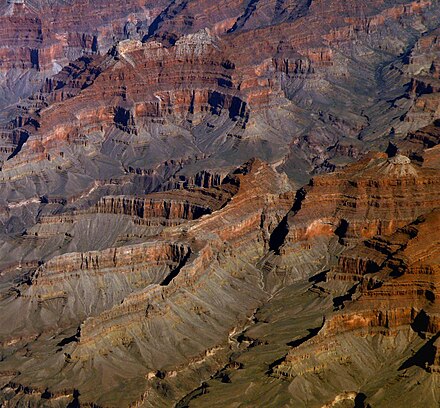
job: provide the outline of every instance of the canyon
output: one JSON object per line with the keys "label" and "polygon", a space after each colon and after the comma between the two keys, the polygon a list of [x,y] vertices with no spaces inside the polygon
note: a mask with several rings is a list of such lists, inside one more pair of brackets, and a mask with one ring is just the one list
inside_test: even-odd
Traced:
{"label": "canyon", "polygon": [[332,0],[173,1],[6,0],[0,1],[0,330],[0,407],[341,407],[438,406],[440,398],[440,168],[440,4],[434,0],[353,0],[343,3]]}

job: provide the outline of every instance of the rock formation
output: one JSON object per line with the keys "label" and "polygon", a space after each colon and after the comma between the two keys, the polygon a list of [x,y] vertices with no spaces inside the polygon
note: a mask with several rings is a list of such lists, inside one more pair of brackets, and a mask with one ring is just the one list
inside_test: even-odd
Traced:
{"label": "rock formation", "polygon": [[340,407],[438,406],[439,402],[440,147],[439,2],[427,0],[339,2],[335,0],[175,1],[3,0],[0,4],[0,362],[0,407],[182,407],[269,406]]}

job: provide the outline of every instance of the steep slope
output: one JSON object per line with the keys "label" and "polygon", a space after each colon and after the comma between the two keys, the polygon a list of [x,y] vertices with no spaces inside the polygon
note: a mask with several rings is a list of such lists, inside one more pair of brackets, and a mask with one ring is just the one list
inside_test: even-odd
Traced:
{"label": "steep slope", "polygon": [[438,406],[439,334],[438,292],[440,180],[439,131],[439,3],[435,1],[354,0],[346,4],[334,0],[178,1],[74,1],[4,0],[0,5],[0,265],[0,406],[180,407],[193,406],[388,406],[393,403]]}
{"label": "steep slope", "polygon": [[1,0],[0,5],[0,57],[2,61],[0,85],[0,108],[16,102],[21,98],[26,97],[40,88],[46,78],[58,73],[68,62],[79,57],[84,53],[94,54],[107,51],[116,41],[132,37],[142,37],[149,24],[167,5],[166,1],[152,2],[136,1],[112,2],[112,7],[108,7],[108,2],[104,0],[95,1],[31,0]]}
{"label": "steep slope", "polygon": [[[234,325],[245,320],[255,307],[268,296],[261,281],[261,273],[255,264],[267,248],[270,234],[290,207],[292,199],[287,178],[279,175],[265,163],[254,159],[228,177],[240,187],[225,207],[194,221],[167,228],[145,243],[87,253],[72,253],[54,257],[31,272],[28,281],[18,283],[3,292],[2,306],[5,321],[2,342],[4,353],[1,372],[10,373],[4,377],[2,396],[12,404],[37,403],[45,394],[49,396],[47,403],[56,406],[81,394],[81,404],[92,403],[117,406],[142,398],[145,389],[149,397],[167,401],[179,398],[210,370],[215,369],[228,349],[224,342]],[[27,310],[27,314],[12,327],[8,318],[18,310]],[[32,349],[18,369],[16,358],[23,347]],[[158,388],[157,381],[165,376],[170,381],[167,389]],[[190,361],[195,367],[200,364],[200,371],[186,368]],[[125,368],[115,376],[114,364]],[[23,392],[20,384],[33,390],[31,394]],[[108,374],[113,380],[101,382]],[[54,378],[54,382],[47,384],[48,377]],[[102,373],[98,379],[95,369]]]}
{"label": "steep slope", "polygon": [[[428,181],[426,185],[421,180],[429,174],[439,177],[437,171],[422,167],[398,156],[389,159],[381,155],[374,155],[340,172],[312,179],[310,185],[298,193],[292,210],[275,232],[284,237],[270,255],[263,258],[262,266],[267,287],[273,288],[273,294],[254,316],[253,324],[246,327],[239,335],[241,349],[233,355],[232,360],[206,381],[204,386],[187,395],[177,406],[206,407],[233,406],[239,401],[244,407],[261,406],[369,406],[387,407],[391,405],[438,406],[438,354],[439,312],[438,304],[439,250],[439,211],[438,182]],[[307,277],[300,283],[293,283],[301,276]],[[350,201],[357,205],[342,205]]]}
{"label": "steep slope", "polygon": [[[292,381],[290,388],[291,394],[307,385],[312,388],[308,406],[320,406],[323,397],[331,400],[329,392],[322,390],[338,389],[343,384],[344,389],[351,392],[354,396],[365,395],[364,402],[376,406],[387,406],[391,404],[399,404],[435,406],[438,402],[438,381],[435,343],[440,329],[439,322],[438,289],[440,245],[437,234],[440,218],[437,210],[422,217],[388,237],[379,237],[365,242],[351,250],[349,254],[342,256],[344,260],[338,268],[338,275],[361,275],[360,282],[352,297],[356,300],[328,319],[317,336],[310,341],[290,351],[285,360],[273,370],[276,375],[291,377]],[[431,375],[422,375],[423,370]]]}
{"label": "steep slope", "polygon": [[[308,172],[331,170],[359,156],[373,145],[382,148],[396,135],[405,136],[410,124],[421,126],[422,96],[432,89],[407,83],[420,81],[426,65],[435,66],[438,3],[418,2],[397,4],[374,2],[343,10],[334,2],[303,4],[283,4],[278,11],[292,15],[280,18],[264,12],[257,19],[258,10],[272,9],[272,4],[255,3],[249,11],[232,4],[213,4],[201,1],[192,3],[180,2],[172,3],[151,23],[142,43],[132,39],[115,46],[109,55],[83,57],[48,82],[39,94],[4,112],[3,150],[6,170],[23,162],[19,152],[24,147],[26,161],[45,158],[44,152],[62,168],[68,166],[69,153],[62,161],[58,151],[46,152],[52,142],[68,139],[75,144],[75,155],[85,154],[89,148],[103,160],[110,161],[114,175],[120,173],[120,167],[139,166],[140,158],[153,159],[152,166],[160,160],[191,158],[199,160],[197,171],[237,165],[255,155],[274,162],[292,177],[304,183]],[[152,139],[157,146],[152,150],[147,147]],[[37,165],[32,171],[41,176]],[[192,169],[181,171],[186,177]],[[231,19],[230,28],[224,25]],[[427,75],[435,76],[435,69]]]}

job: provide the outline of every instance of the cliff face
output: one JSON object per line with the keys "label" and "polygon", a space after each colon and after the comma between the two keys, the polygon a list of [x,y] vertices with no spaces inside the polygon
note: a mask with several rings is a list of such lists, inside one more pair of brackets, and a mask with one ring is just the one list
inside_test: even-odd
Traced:
{"label": "cliff face", "polygon": [[[121,169],[144,167],[146,171],[171,157],[177,160],[191,159],[201,162],[196,166],[182,166],[181,175],[187,178],[194,171],[229,169],[255,156],[270,160],[301,184],[313,172],[329,171],[357,158],[372,146],[381,148],[397,134],[399,141],[407,132],[428,124],[436,114],[424,101],[431,100],[437,88],[416,85],[417,80],[436,81],[436,5],[430,2],[410,2],[399,5],[378,2],[342,10],[336,2],[288,3],[259,2],[248,6],[229,2],[214,5],[207,1],[168,5],[130,2],[124,7],[117,2],[111,12],[104,8],[104,2],[93,4],[83,1],[75,11],[58,2],[46,13],[44,4],[33,4],[31,0],[23,6],[13,5],[12,9],[23,7],[20,19],[32,14],[30,8],[50,21],[49,34],[41,27],[43,48],[45,39],[75,56],[62,61],[63,69],[55,76],[47,74],[45,83],[39,92],[3,112],[1,133],[4,181],[23,177],[41,179],[41,167],[50,168],[50,178],[56,189],[61,187],[62,172],[75,165],[87,177],[95,178],[84,164],[86,158],[98,166],[101,159],[108,161],[105,175],[121,176]],[[60,36],[61,27],[65,30],[94,31],[91,52],[68,64],[77,55],[74,40],[63,45],[49,35]],[[74,161],[79,154],[87,156],[80,164]],[[62,24],[54,16],[66,16]],[[89,48],[85,39],[81,50]],[[354,58],[345,57],[347,49]]]}
{"label": "cliff face", "polygon": [[112,214],[122,214],[141,219],[149,223],[165,223],[170,226],[173,223],[178,224],[183,221],[188,220],[194,220],[219,209],[227,203],[236,193],[240,185],[239,180],[235,177],[230,179],[225,179],[220,185],[213,188],[200,188],[173,190],[161,193],[155,193],[148,195],[144,198],[124,196],[104,196],[95,206],[92,212]]}
{"label": "cliff face", "polygon": [[[268,247],[271,234],[291,205],[293,197],[287,177],[278,174],[267,164],[259,160],[252,160],[227,176],[218,188],[179,190],[153,194],[143,200],[111,197],[105,198],[89,211],[62,217],[46,217],[38,228],[27,233],[41,243],[63,231],[69,241],[82,231],[71,224],[83,222],[96,212],[103,227],[113,218],[113,224],[121,217],[144,220],[138,225],[139,237],[151,235],[147,242],[136,244],[125,242],[123,246],[96,251],[69,253],[53,257],[36,268],[24,263],[18,266],[30,268],[28,279],[4,294],[2,308],[5,312],[1,347],[17,350],[24,344],[43,336],[47,347],[55,347],[52,362],[48,364],[37,351],[29,361],[32,367],[20,378],[7,369],[4,395],[26,383],[33,391],[30,397],[18,392],[13,404],[34,403],[43,395],[47,375],[51,372],[58,378],[51,388],[51,396],[67,402],[77,388],[84,397],[83,403],[127,404],[147,389],[160,399],[167,398],[155,389],[157,371],[172,381],[178,373],[182,374],[187,387],[193,387],[203,376],[203,370],[196,375],[185,367],[188,361],[207,363],[211,370],[219,364],[228,348],[221,342],[236,322],[246,320],[247,314],[267,296],[260,270],[254,265]],[[116,357],[119,365],[136,355],[139,360],[99,391],[94,386],[94,369],[85,370],[79,378],[74,372],[85,365],[100,366],[108,373],[112,370],[106,357],[111,354]],[[28,313],[13,325],[6,323],[15,311],[27,309]],[[201,207],[202,202],[210,212],[199,219],[189,210]],[[46,373],[34,382],[29,376],[35,370]],[[154,230],[155,220],[164,220],[162,228]],[[174,394],[181,395],[178,384],[171,383]],[[184,197],[193,204],[181,206],[177,203]],[[120,387],[128,389],[125,397],[116,390]],[[126,378],[133,379],[133,385],[126,388]]]}
{"label": "cliff face", "polygon": [[[392,382],[401,369],[417,373],[422,384],[430,384],[438,370],[437,340],[440,322],[438,304],[438,228],[439,224],[438,171],[400,155],[373,154],[342,171],[313,178],[309,185],[294,193],[287,177],[256,158],[227,175],[218,186],[184,188],[139,197],[105,196],[90,208],[67,215],[44,216],[19,244],[23,250],[35,245],[34,255],[50,258],[41,264],[32,264],[26,255],[17,267],[4,268],[4,279],[27,271],[27,278],[2,293],[3,324],[2,347],[14,356],[27,346],[26,369],[8,357],[3,361],[3,395],[14,404],[35,404],[49,391],[49,401],[70,402],[79,391],[82,404],[148,404],[152,401],[176,402],[213,372],[233,380],[232,395],[239,395],[246,381],[256,381],[268,398],[276,389],[262,384],[269,374],[275,382],[291,384],[280,394],[292,403],[303,403],[302,387],[313,389],[310,407],[335,399],[349,400],[359,398],[361,385],[375,377]],[[128,226],[110,240],[98,238],[99,251],[77,252],[68,249],[82,241],[83,228],[94,216],[102,227],[113,231],[121,221]],[[291,322],[299,307],[308,316],[309,334],[292,341]],[[400,391],[397,385],[384,397],[373,382],[370,388],[361,388],[372,402],[386,403]],[[114,365],[122,367],[124,361],[132,361],[120,374],[97,390],[94,370],[112,374]],[[211,380],[207,384],[212,390],[200,400],[208,405],[218,400],[218,390]],[[262,364],[258,353],[270,353],[272,341],[275,353],[285,349],[287,353]],[[290,316],[282,327],[276,323],[280,305],[276,302],[284,302],[283,312]],[[307,296],[293,282],[309,276]],[[27,310],[23,318],[12,325],[8,317],[20,310]],[[46,251],[56,241],[65,255]],[[237,371],[246,355],[255,362]],[[429,393],[423,400],[429,404],[437,400]],[[383,361],[390,361],[390,369],[383,370]],[[416,400],[418,392],[411,392],[407,398]],[[343,385],[348,394],[335,393]],[[251,312],[253,318],[240,328]],[[334,382],[336,372],[343,383]],[[64,233],[64,242],[54,240]],[[91,247],[93,237],[83,243]],[[281,288],[292,288],[292,295]],[[54,352],[39,352],[40,347]],[[30,393],[19,391],[26,386]]]}
{"label": "cliff face", "polygon": [[0,106],[4,107],[39,89],[45,78],[56,74],[70,61],[80,57],[83,53],[94,54],[107,51],[117,41],[132,37],[141,37],[148,26],[166,5],[166,2],[152,2],[134,1],[114,3],[109,7],[107,1],[79,1],[71,4],[61,1],[48,2],[37,0],[27,0],[19,2],[5,0],[0,3],[0,20],[1,24],[0,37],[0,55],[2,62],[1,70],[2,76],[0,83]]}
{"label": "cliff face", "polygon": [[[86,316],[104,310],[121,301],[138,288],[161,282],[178,267],[189,256],[190,250],[185,246],[161,243],[132,246],[85,253],[71,253],[53,258],[36,269],[31,278],[29,288],[22,288],[15,292],[16,301],[2,308],[7,314],[3,323],[2,344],[12,344],[24,338],[31,338],[44,331],[57,330],[66,326],[71,327],[74,321],[78,325]],[[21,309],[28,309],[30,313],[25,319],[11,324],[8,316]]]}
{"label": "cliff face", "polygon": [[[372,154],[338,172],[314,177],[308,185],[297,191],[292,208],[271,236],[271,251],[258,262],[265,275],[265,282],[276,294],[255,316],[256,323],[240,335],[246,350],[234,360],[240,371],[226,366],[217,375],[228,380],[229,392],[238,396],[251,381],[255,381],[256,395],[245,397],[250,405],[270,404],[276,398],[289,404],[310,407],[332,406],[336,403],[350,404],[360,401],[377,406],[388,406],[395,403],[437,405],[438,395],[421,391],[437,387],[439,315],[438,299],[439,255],[439,220],[438,173],[435,160],[430,160],[433,144],[418,145],[419,153],[413,161],[401,154]],[[199,396],[200,406],[214,405],[226,388],[213,379],[206,383],[207,394]],[[294,284],[289,287],[300,300],[294,300],[280,288],[299,277],[305,275],[310,277],[304,292]],[[424,140],[435,140],[435,125],[421,129],[413,134],[426,135]],[[306,331],[300,320],[309,318],[311,322]],[[272,364],[267,365],[267,355],[273,350]],[[302,333],[288,337],[294,327]],[[420,142],[409,134],[410,144]],[[319,318],[314,314],[318,308],[323,311]],[[268,377],[278,385],[268,386]],[[418,386],[414,386],[413,379],[417,378]]]}
{"label": "cliff face", "polygon": [[293,242],[319,235],[337,235],[340,240],[351,240],[364,237],[371,237],[378,234],[388,234],[425,213],[437,207],[440,201],[439,191],[440,181],[438,171],[432,168],[422,167],[403,155],[388,157],[384,154],[374,154],[353,165],[349,166],[343,170],[327,175],[314,177],[297,198],[296,209],[291,212],[288,218],[288,229],[287,240]]}
{"label": "cliff face", "polygon": [[[438,281],[439,277],[439,244],[437,230],[439,223],[439,211],[435,210],[388,236],[380,236],[364,241],[353,248],[344,252],[329,279],[345,279],[355,277],[359,282],[356,289],[351,296],[352,302],[346,297],[344,310],[336,312],[330,317],[312,340],[291,349],[284,360],[274,369],[275,375],[296,378],[296,387],[301,383],[310,383],[312,377],[316,378],[316,373],[320,373],[318,382],[312,386],[318,388],[334,381],[329,378],[330,372],[357,372],[347,382],[355,389],[355,384],[380,373],[380,365],[373,353],[367,349],[361,354],[346,353],[348,348],[358,347],[370,340],[374,342],[386,360],[392,361],[388,353],[400,348],[403,356],[389,364],[397,364],[395,369],[416,372],[415,367],[420,367],[431,373],[438,369],[436,341],[439,329]],[[387,395],[371,394],[369,401],[384,404],[390,401],[397,387],[391,386]],[[411,355],[404,351],[405,344],[417,343],[417,335],[428,340],[425,345],[417,346],[418,351]],[[411,391],[406,394],[407,401],[417,401],[417,391]],[[365,365],[365,357],[372,359]],[[426,399],[432,402],[436,401],[435,397]]]}
{"label": "cliff face", "polygon": [[75,1],[4,0],[0,7],[0,406],[180,407],[269,406],[437,406],[439,401],[439,236],[440,218],[439,3],[432,1],[354,1],[343,3],[334,0],[176,1]]}

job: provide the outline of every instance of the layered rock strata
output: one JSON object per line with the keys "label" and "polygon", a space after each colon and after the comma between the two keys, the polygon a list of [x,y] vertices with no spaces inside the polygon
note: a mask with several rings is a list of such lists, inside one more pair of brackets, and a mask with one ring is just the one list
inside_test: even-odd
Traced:
{"label": "layered rock strata", "polygon": [[[30,398],[19,392],[13,400],[17,405],[27,400],[32,404],[39,398],[46,376],[41,370],[42,356],[38,350],[38,338],[46,338],[43,342],[54,347],[50,366],[58,378],[66,378],[52,385],[51,396],[61,396],[78,389],[83,403],[100,400],[103,405],[126,403],[140,397],[140,390],[147,389],[161,399],[165,396],[155,388],[149,373],[160,372],[169,377],[176,397],[182,392],[171,380],[176,370],[189,359],[198,359],[207,350],[218,348],[220,355],[225,352],[222,340],[237,321],[244,321],[248,313],[267,296],[260,272],[254,265],[269,246],[270,235],[291,205],[293,198],[287,178],[278,174],[268,165],[258,160],[253,160],[231,174],[227,180],[234,180],[239,189],[225,206],[201,218],[179,226],[166,228],[154,241],[97,252],[70,254],[55,257],[41,265],[26,283],[20,284],[3,300],[5,308],[10,311],[25,308],[29,311],[26,318],[2,336],[3,346],[18,350],[27,342],[35,343],[36,347],[29,362],[34,368],[6,384],[5,390],[14,389],[18,383],[25,383],[35,392]],[[101,396],[97,395],[92,367],[99,367],[106,372],[112,369],[109,356],[119,361],[132,361],[132,365],[102,388]],[[216,350],[208,356],[206,364],[215,366]],[[188,385],[193,383],[204,373],[203,369],[196,377],[186,379]],[[82,369],[81,377],[74,374],[86,364],[92,369]],[[124,398],[120,392],[122,386],[129,390]],[[65,332],[64,337],[55,334],[60,331]],[[127,388],[127,378],[133,384]],[[56,342],[50,340],[49,336],[55,336]],[[134,354],[138,362],[132,360]]]}

